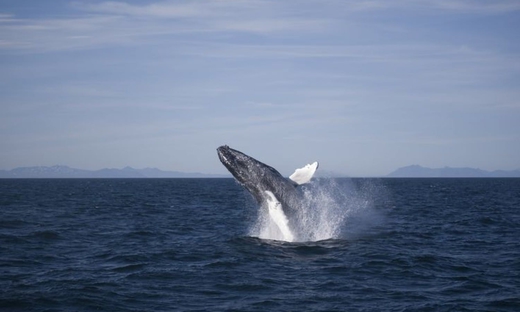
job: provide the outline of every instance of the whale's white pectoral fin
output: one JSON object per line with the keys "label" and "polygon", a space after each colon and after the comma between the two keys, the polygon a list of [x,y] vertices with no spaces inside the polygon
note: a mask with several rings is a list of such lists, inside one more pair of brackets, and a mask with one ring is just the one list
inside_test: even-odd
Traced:
{"label": "whale's white pectoral fin", "polygon": [[315,173],[318,167],[318,162],[314,162],[314,163],[306,165],[305,167],[294,170],[296,171],[288,178],[298,185],[304,184],[309,182]]}

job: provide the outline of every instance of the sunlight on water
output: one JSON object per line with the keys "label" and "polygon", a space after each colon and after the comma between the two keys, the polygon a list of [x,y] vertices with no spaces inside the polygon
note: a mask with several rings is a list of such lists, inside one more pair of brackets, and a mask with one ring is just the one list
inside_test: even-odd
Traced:
{"label": "sunlight on water", "polygon": [[277,201],[268,201],[267,207],[261,208],[257,219],[250,232],[251,236],[265,239],[292,242],[300,242],[317,241],[331,239],[346,239],[361,232],[379,218],[373,207],[372,197],[378,192],[377,187],[369,187],[358,190],[353,183],[339,182],[334,179],[318,179],[302,187],[301,193],[303,199],[297,212],[288,223],[286,218]]}

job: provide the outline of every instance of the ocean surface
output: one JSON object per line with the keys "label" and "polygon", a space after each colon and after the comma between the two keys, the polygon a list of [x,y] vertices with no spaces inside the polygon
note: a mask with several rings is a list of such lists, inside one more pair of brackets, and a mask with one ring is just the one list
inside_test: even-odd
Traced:
{"label": "ocean surface", "polygon": [[283,241],[269,220],[265,207],[258,207],[247,192],[232,179],[24,179],[0,180],[0,311],[520,311],[520,179],[317,179],[300,191],[310,204],[301,213],[295,242]]}

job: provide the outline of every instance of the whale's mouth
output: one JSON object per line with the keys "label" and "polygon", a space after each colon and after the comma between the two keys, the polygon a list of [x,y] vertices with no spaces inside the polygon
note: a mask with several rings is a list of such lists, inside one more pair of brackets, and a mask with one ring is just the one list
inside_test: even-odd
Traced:
{"label": "whale's mouth", "polygon": [[230,152],[229,150],[229,146],[225,145],[224,145],[217,148],[217,152],[220,160],[223,164],[228,165],[230,162],[229,156]]}
{"label": "whale's mouth", "polygon": [[237,175],[237,173],[244,171],[241,169],[243,166],[239,153],[237,156],[237,152],[226,145],[224,145],[217,148],[217,153],[219,158],[221,162],[235,178],[239,180],[239,182],[243,182]]}

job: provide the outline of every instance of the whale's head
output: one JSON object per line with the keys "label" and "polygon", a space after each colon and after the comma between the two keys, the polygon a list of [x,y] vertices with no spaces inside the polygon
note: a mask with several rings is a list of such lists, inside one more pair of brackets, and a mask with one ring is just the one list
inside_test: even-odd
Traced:
{"label": "whale's head", "polygon": [[262,173],[267,165],[261,163],[255,159],[241,152],[224,145],[225,146],[220,146],[217,150],[218,155],[221,162],[236,179],[240,183],[245,185],[248,181],[257,180],[258,177],[262,175]]}
{"label": "whale's head", "polygon": [[239,151],[233,149],[226,145],[217,148],[217,152],[220,160],[222,163],[240,184],[244,186],[249,192],[253,194],[258,201],[263,197],[262,193],[266,190],[265,185],[271,185],[281,178],[285,181],[277,170]]}

